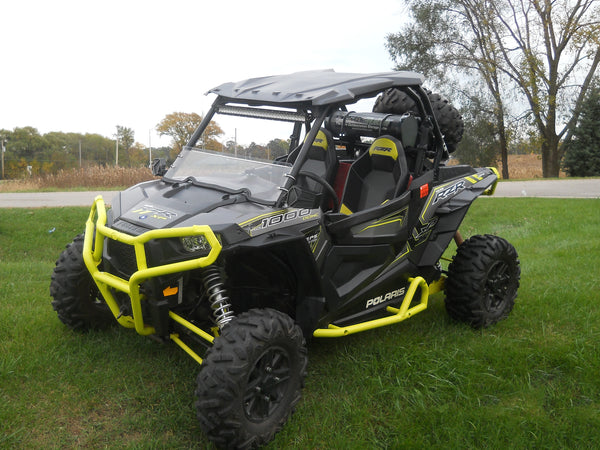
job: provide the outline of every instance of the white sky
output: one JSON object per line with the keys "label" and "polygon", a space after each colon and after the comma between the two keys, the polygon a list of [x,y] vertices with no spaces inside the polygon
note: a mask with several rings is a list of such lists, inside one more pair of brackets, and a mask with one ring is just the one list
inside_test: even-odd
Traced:
{"label": "white sky", "polygon": [[[96,133],[112,138],[118,124],[135,129],[135,140],[147,146],[151,129],[152,146],[168,145],[168,138],[159,139],[153,128],[168,114],[175,111],[205,113],[215,97],[203,95],[208,90],[226,81],[237,81],[252,77],[306,70],[332,68],[340,72],[375,72],[392,70],[393,64],[385,47],[385,35],[399,30],[406,11],[403,0],[302,0],[297,2],[261,0],[215,0],[211,1],[189,0],[106,0],[93,2],[86,0],[4,0],[0,4],[0,130],[33,125],[43,134],[51,131]],[[246,143],[243,136],[238,136],[239,143]]]}

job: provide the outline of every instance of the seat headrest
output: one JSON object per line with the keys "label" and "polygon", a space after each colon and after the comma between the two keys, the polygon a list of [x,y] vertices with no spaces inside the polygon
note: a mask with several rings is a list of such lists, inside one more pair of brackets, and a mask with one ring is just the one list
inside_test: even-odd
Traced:
{"label": "seat headrest", "polygon": [[329,147],[330,143],[332,139],[330,134],[328,135],[325,129],[320,129],[317,134],[312,144],[312,147],[319,147],[326,151]]}
{"label": "seat headrest", "polygon": [[371,145],[369,149],[369,155],[372,156],[377,155],[391,158],[395,161],[398,159],[400,143],[398,140],[390,136],[391,137],[381,137],[376,139]]}

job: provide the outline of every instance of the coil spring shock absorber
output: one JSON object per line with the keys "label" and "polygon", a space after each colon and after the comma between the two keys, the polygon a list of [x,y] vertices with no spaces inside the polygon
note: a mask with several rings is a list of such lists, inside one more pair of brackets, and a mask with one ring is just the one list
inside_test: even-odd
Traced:
{"label": "coil spring shock absorber", "polygon": [[202,275],[203,283],[206,290],[215,320],[220,329],[234,318],[234,313],[230,304],[228,295],[223,283],[221,274],[218,268],[214,266],[209,266],[203,270]]}

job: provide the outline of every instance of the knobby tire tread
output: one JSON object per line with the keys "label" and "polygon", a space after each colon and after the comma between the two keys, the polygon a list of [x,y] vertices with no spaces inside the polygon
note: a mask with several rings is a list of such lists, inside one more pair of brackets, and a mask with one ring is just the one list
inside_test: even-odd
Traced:
{"label": "knobby tire tread", "polygon": [[[201,427],[211,441],[221,448],[256,448],[270,441],[290,417],[300,399],[306,373],[307,353],[302,331],[288,315],[272,309],[249,310],[241,314],[223,328],[220,336],[215,339],[214,344],[207,352],[200,372],[197,378],[196,401],[197,417]],[[288,349],[292,363],[292,369],[290,386],[286,388],[285,401],[277,407],[276,414],[259,423],[252,423],[244,414],[242,400],[249,374],[257,360],[258,355],[268,351],[270,345]]]}
{"label": "knobby tire tread", "polygon": [[91,276],[88,271],[83,260],[83,245],[84,235],[80,234],[74,238],[73,242],[67,245],[57,260],[51,277],[50,294],[53,299],[51,303],[59,318],[64,324],[77,331],[87,331],[91,329],[104,329],[114,324],[115,320],[106,303],[94,301],[101,296]]}
{"label": "knobby tire tread", "polygon": [[[500,237],[491,235],[485,235],[472,237],[459,246],[456,254],[448,269],[448,276],[445,289],[446,295],[446,310],[453,319],[470,324],[473,328],[482,328],[490,326],[507,317],[513,309],[519,285],[520,271],[518,256],[516,251],[510,243]],[[507,271],[506,278],[502,287],[502,294],[493,308],[486,306],[486,296],[489,296],[489,271],[497,264],[503,264]]]}

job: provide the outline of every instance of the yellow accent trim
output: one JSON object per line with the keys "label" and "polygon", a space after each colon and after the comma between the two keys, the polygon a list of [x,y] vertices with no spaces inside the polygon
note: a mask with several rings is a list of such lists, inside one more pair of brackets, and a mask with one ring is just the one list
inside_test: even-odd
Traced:
{"label": "yellow accent trim", "polygon": [[375,223],[371,225],[367,226],[360,231],[361,232],[365,231],[365,230],[381,226],[392,223],[397,222],[402,222],[403,218],[404,217],[399,217],[401,218],[398,218],[379,223]]}
{"label": "yellow accent trim", "polygon": [[340,208],[340,213],[347,215],[350,215],[354,213],[344,204],[342,204]]}
{"label": "yellow accent trim", "polygon": [[[209,226],[195,226],[167,229],[151,230],[138,236],[131,236],[105,226],[107,219],[105,206],[102,196],[96,196],[86,224],[83,252],[83,258],[87,268],[94,280],[111,311],[121,325],[128,328],[134,328],[140,335],[147,335],[155,333],[155,329],[144,323],[141,305],[144,296],[140,291],[140,286],[145,280],[159,276],[186,271],[208,266],[216,260],[221,251],[222,247],[212,230]],[[144,244],[150,240],[157,239],[181,237],[195,235],[204,235],[211,247],[209,254],[203,257],[185,261],[148,268],[146,258]],[[106,272],[102,272],[98,268],[102,261],[102,251],[105,237],[133,246],[135,253],[138,270],[127,280]],[[113,289],[125,293],[130,297],[132,315],[122,315],[117,302],[113,294]]]}
{"label": "yellow accent trim", "polygon": [[[323,148],[326,151],[328,149],[328,145],[327,138],[325,134],[322,130],[319,130],[311,146],[315,146]],[[306,137],[305,140],[306,142]]]}
{"label": "yellow accent trim", "polygon": [[487,167],[496,175],[496,179],[492,185],[487,189],[483,192],[483,195],[487,195],[491,196],[494,195],[498,182],[501,177],[499,172],[496,167]]}
{"label": "yellow accent trim", "polygon": [[[398,323],[427,308],[428,299],[430,292],[430,287],[422,277],[408,278],[410,285],[399,309],[389,306],[385,309],[392,315],[383,318],[375,319],[362,323],[341,327],[329,323],[328,328],[317,329],[313,332],[313,336],[318,337],[340,337],[380,327]],[[410,308],[409,308],[418,287],[421,289],[420,303]],[[439,292],[439,280],[431,285],[432,291]]]}
{"label": "yellow accent trim", "polygon": [[405,246],[406,250],[405,252],[397,256],[393,262],[391,263],[393,264],[397,262],[397,261],[401,259],[412,250],[409,243],[408,242]]}
{"label": "yellow accent trim", "polygon": [[390,157],[396,160],[398,157],[398,149],[396,143],[389,139],[385,138],[377,138],[371,145],[369,149],[369,155],[380,155]]}
{"label": "yellow accent trim", "polygon": [[365,227],[359,232],[362,232],[368,229],[377,227],[381,226],[395,222],[402,222],[407,215],[403,213],[409,208],[407,207],[399,211],[385,217],[381,219],[375,220],[372,224]]}

